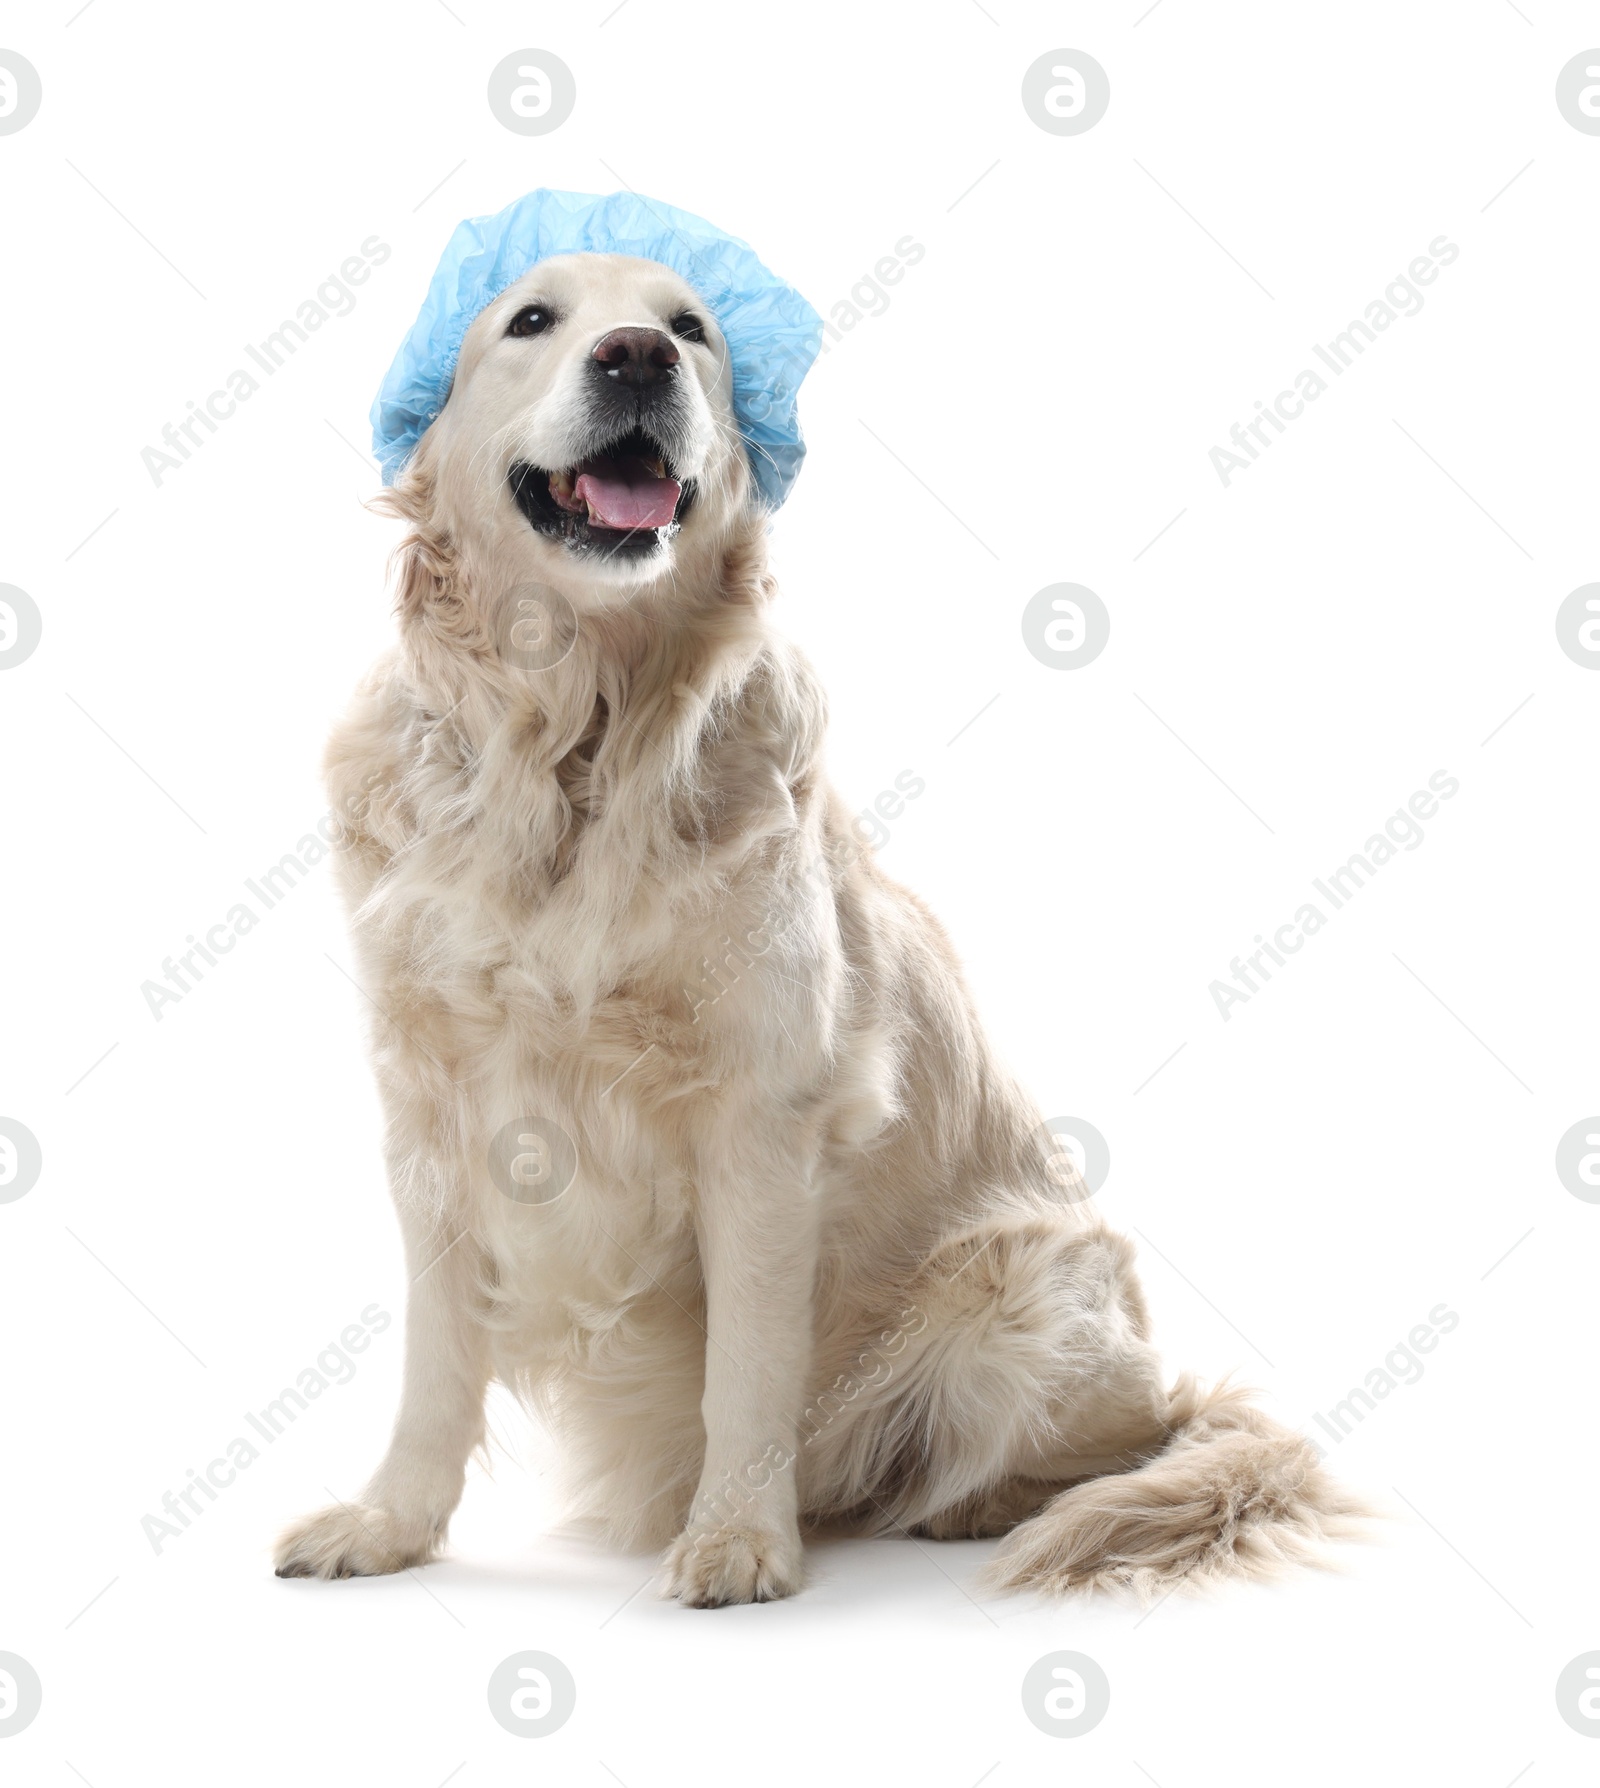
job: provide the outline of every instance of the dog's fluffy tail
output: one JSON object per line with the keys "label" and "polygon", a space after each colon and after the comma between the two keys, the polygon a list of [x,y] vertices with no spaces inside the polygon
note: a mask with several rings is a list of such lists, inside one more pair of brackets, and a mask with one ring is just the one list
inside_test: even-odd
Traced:
{"label": "dog's fluffy tail", "polygon": [[1228,1576],[1265,1576],[1290,1563],[1319,1563],[1321,1542],[1350,1534],[1368,1510],[1323,1471],[1313,1445],[1250,1404],[1250,1392],[1222,1384],[1208,1391],[1184,1374],[1170,1393],[1167,1446],[1143,1465],[1125,1474],[1092,1479],[1062,1491],[1008,1536],[988,1574],[993,1587],[1057,1592],[1095,1588],[1125,1591],[1146,1602],[1180,1586],[1200,1587]]}

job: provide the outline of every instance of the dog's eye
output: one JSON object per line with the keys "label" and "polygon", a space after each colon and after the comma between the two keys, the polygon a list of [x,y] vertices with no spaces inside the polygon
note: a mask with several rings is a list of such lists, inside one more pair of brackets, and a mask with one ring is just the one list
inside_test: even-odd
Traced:
{"label": "dog's eye", "polygon": [[670,326],[674,333],[681,338],[695,343],[705,343],[705,326],[702,320],[692,312],[686,311],[671,318]]}
{"label": "dog's eye", "polygon": [[513,337],[525,337],[542,333],[550,327],[556,319],[551,311],[540,305],[529,305],[514,315],[507,327],[506,334]]}

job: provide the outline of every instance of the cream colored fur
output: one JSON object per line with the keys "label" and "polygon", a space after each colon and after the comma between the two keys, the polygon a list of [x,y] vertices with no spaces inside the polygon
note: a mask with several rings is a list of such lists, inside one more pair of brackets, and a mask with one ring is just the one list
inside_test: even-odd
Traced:
{"label": "cream colored fur", "polygon": [[[809,666],[769,625],[770,578],[720,336],[683,346],[681,467],[700,487],[683,527],[641,568],[598,566],[530,528],[506,489],[512,462],[567,466],[583,451],[585,360],[603,332],[704,308],[676,275],[648,261],[582,255],[537,266],[469,330],[451,398],[386,503],[409,527],[399,553],[399,643],[364,683],[328,750],[328,785],[345,830],[339,857],[387,1119],[387,1162],[411,1274],[404,1394],[389,1452],[360,1497],[299,1522],[278,1543],[281,1574],[332,1576],[398,1570],[436,1555],[484,1428],[484,1392],[496,1376],[528,1397],[563,1436],[577,1502],[619,1543],[666,1545],[665,1592],[698,1606],[773,1598],[801,1587],[803,1525],[826,1520],[943,1536],[1009,1532],[995,1574],[1007,1586],[1164,1585],[1287,1557],[1324,1535],[1349,1508],[1302,1441],[1230,1393],[1165,1388],[1128,1244],[1096,1220],[1081,1184],[1039,1149],[1039,1113],[988,1050],[944,932],[861,848],[823,770],[824,701]],[[489,1173],[489,1139],[518,1117],[555,1121],[576,1142],[577,1176],[552,1203],[513,1202]],[[578,616],[573,650],[553,669],[523,671],[501,651],[528,583],[558,587]],[[546,335],[508,338],[506,321],[535,298],[561,313]]]}

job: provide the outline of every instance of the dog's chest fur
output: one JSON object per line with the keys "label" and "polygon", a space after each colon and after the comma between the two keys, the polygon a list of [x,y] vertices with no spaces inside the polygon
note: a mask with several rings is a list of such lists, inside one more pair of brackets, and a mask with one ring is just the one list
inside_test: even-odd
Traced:
{"label": "dog's chest fur", "polygon": [[[822,1037],[841,982],[826,886],[800,872],[820,853],[821,794],[803,746],[811,729],[780,710],[804,687],[788,668],[747,653],[731,674],[678,683],[648,703],[592,688],[468,695],[457,707],[423,699],[394,666],[379,671],[332,742],[329,783],[348,828],[340,863],[366,977],[389,1022],[378,1022],[378,1058],[395,1055],[397,1087],[423,1074],[448,1091],[455,1133],[432,1140],[443,1159],[431,1196],[453,1201],[494,1252],[502,1282],[520,1305],[549,1304],[553,1282],[570,1323],[575,1304],[609,1308],[641,1275],[660,1277],[682,1265],[694,1138],[682,1133],[682,1112],[708,1113],[754,1061],[787,1063],[797,1090],[818,1084],[827,1070]],[[576,1145],[579,1175],[557,1209],[537,1215],[540,1259],[529,1259],[529,1221],[486,1171],[487,1143],[505,1124],[529,1116],[558,1123]]]}

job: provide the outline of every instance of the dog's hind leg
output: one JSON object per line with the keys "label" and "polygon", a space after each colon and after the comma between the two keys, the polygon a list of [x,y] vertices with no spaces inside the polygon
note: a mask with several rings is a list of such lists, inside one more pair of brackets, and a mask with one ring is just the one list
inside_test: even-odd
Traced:
{"label": "dog's hind leg", "polygon": [[950,1534],[1004,1531],[1073,1479],[1130,1468],[1165,1440],[1166,1399],[1127,1242],[1071,1210],[1040,1204],[1002,1208],[936,1248],[904,1287],[905,1310],[875,1341],[853,1341],[855,1366],[839,1372],[839,1355],[828,1361],[840,1408],[825,1393],[815,1401],[827,1410],[805,1458],[808,1511],[819,1517],[845,1513],[870,1525]]}
{"label": "dog's hind leg", "polygon": [[1054,1493],[1052,1486],[1034,1479],[1009,1476],[942,1509],[907,1531],[914,1537],[941,1540],[992,1538],[1007,1534],[1020,1523],[1036,1513]]}
{"label": "dog's hind leg", "polygon": [[1231,1389],[1201,1390],[1185,1376],[1169,1394],[1151,1342],[1129,1242],[1069,1211],[1037,1209],[997,1214],[933,1251],[908,1289],[922,1324],[897,1373],[835,1425],[822,1458],[834,1502],[879,1523],[948,1537],[1009,1532],[987,1580],[998,1588],[1126,1588],[1145,1595],[1230,1574],[1257,1574],[1290,1559],[1315,1557],[1319,1541],[1347,1531],[1361,1507],[1322,1470],[1310,1445]]}

